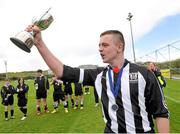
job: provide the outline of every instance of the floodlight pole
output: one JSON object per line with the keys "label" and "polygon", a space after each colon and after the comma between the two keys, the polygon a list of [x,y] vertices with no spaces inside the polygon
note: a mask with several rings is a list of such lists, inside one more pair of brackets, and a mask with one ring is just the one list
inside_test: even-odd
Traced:
{"label": "floodlight pole", "polygon": [[7,68],[7,60],[4,60],[5,67],[6,79],[8,79]]}
{"label": "floodlight pole", "polygon": [[171,71],[171,65],[170,52],[170,45],[168,43],[168,50],[169,60],[169,64],[170,76],[170,80],[172,78]]}
{"label": "floodlight pole", "polygon": [[127,21],[128,20],[130,22],[130,26],[131,36],[132,43],[133,53],[134,63],[136,63],[136,60],[134,46],[134,41],[133,36],[132,27],[131,20],[133,16],[130,12],[128,15]]}

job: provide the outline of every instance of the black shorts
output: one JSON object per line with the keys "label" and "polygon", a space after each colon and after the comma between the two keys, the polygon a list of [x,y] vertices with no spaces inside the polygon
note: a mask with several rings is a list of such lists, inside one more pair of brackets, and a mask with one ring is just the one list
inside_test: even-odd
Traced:
{"label": "black shorts", "polygon": [[69,95],[67,94],[72,95],[72,88],[70,87],[71,88],[66,88],[64,89],[65,95]]}
{"label": "black shorts", "polygon": [[54,91],[53,96],[53,98],[54,102],[60,100],[65,101],[65,98],[64,93],[55,93]]}
{"label": "black shorts", "polygon": [[47,91],[40,92],[36,91],[36,99],[47,98]]}
{"label": "black shorts", "polygon": [[83,93],[82,88],[75,88],[75,96],[79,96],[83,95]]}
{"label": "black shorts", "polygon": [[13,105],[14,103],[14,97],[13,96],[9,96],[7,99],[3,99],[2,105],[3,104],[4,106]]}
{"label": "black shorts", "polygon": [[18,101],[18,106],[21,107],[25,107],[27,104],[27,99],[25,98],[19,98]]}

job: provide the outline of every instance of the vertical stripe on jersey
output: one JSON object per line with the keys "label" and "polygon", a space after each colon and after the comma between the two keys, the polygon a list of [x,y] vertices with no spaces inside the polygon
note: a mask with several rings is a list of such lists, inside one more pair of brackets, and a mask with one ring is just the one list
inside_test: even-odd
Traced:
{"label": "vertical stripe on jersey", "polygon": [[[111,89],[109,81],[108,73],[106,73],[106,80],[107,90],[107,94],[109,101],[108,109],[110,120],[111,118],[111,130],[116,133],[118,133],[118,129],[117,114],[116,116],[117,112],[118,111],[113,111],[112,109],[112,105],[116,104],[116,100],[111,90]],[[114,74],[112,70],[111,71],[111,78],[114,78],[113,74]],[[112,79],[112,80],[114,84],[114,79]]]}
{"label": "vertical stripe on jersey", "polygon": [[[139,75],[140,73],[137,72],[139,71],[135,68],[131,67],[131,64],[130,67],[129,74],[129,78],[130,94],[131,98],[132,110],[134,116],[134,120],[136,131],[136,133],[144,132],[142,124],[142,118],[140,112],[140,108],[139,103],[143,102],[142,101],[138,99],[142,97],[140,95],[144,96],[144,91],[138,91],[141,90],[139,89],[139,85],[141,85],[141,83],[139,83],[139,78],[140,80]],[[144,100],[143,103],[145,102]],[[133,67],[133,64],[132,65]],[[143,87],[142,89],[143,90]]]}
{"label": "vertical stripe on jersey", "polygon": [[[120,88],[118,94],[118,95],[115,99],[116,103],[118,106],[119,107],[117,111],[116,112],[118,128],[118,134],[119,132],[122,133],[127,133],[126,128],[126,124],[125,119],[126,121],[125,117],[125,113],[123,105],[122,98],[121,90],[125,90],[120,87],[118,88]],[[123,68],[122,77],[125,77],[123,76],[124,70]],[[116,76],[114,75],[114,77],[118,77]],[[116,79],[118,78],[115,78],[112,80]]]}
{"label": "vertical stripe on jersey", "polygon": [[[97,77],[95,81],[95,86],[96,88],[95,89],[97,92],[99,98],[101,101],[102,87],[101,79],[103,79],[102,75],[102,71],[98,76],[97,74]],[[104,113],[103,107],[102,106],[102,111],[104,122],[107,123],[107,120]],[[104,79],[106,79],[105,77]]]}
{"label": "vertical stripe on jersey", "polygon": [[78,82],[81,83],[83,82],[84,76],[84,69],[80,69],[79,80]]}
{"label": "vertical stripe on jersey", "polygon": [[109,99],[107,95],[107,89],[106,80],[106,76],[107,70],[105,71],[103,71],[102,77],[101,81],[102,85],[101,100],[104,113],[105,117],[107,121],[106,125],[106,129],[107,129],[111,132],[112,131],[111,128],[112,123],[111,125],[111,120],[109,116],[108,110],[109,106]]}
{"label": "vertical stripe on jersey", "polygon": [[130,93],[130,85],[126,83],[129,83],[129,63],[128,66],[127,64],[123,70],[123,72],[121,80],[121,86],[122,100],[125,113],[125,117],[126,127],[127,133],[135,133],[135,129],[134,118],[132,108]]}
{"label": "vertical stripe on jersey", "polygon": [[151,130],[150,123],[148,119],[148,114],[146,110],[145,101],[144,93],[145,91],[146,82],[144,78],[141,73],[138,72],[138,84],[139,82],[138,86],[139,92],[138,91],[139,96],[138,97],[140,110],[140,114],[142,118],[142,126],[144,130],[144,132],[150,131]]}
{"label": "vertical stripe on jersey", "polygon": [[119,107],[118,111],[117,109],[117,114],[118,128],[118,132],[125,133],[127,133],[126,128],[125,117],[125,113],[122,100],[122,96],[121,91],[122,90],[121,88],[116,99],[116,103]]}

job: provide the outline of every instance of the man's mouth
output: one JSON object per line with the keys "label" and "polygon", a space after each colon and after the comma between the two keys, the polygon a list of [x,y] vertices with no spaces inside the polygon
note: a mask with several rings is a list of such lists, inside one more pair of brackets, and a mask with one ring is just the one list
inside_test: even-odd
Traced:
{"label": "man's mouth", "polygon": [[104,54],[100,54],[102,58],[103,60],[105,55]]}

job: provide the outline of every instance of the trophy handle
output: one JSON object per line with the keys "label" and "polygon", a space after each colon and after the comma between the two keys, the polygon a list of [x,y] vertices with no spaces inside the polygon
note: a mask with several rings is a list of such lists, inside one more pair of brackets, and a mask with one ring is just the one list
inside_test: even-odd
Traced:
{"label": "trophy handle", "polygon": [[37,25],[40,29],[41,31],[47,29],[49,26],[53,21],[54,20],[51,14],[49,14],[49,10],[52,8],[50,8],[41,16],[40,17],[40,18],[34,16],[32,20],[32,24],[35,25]]}

